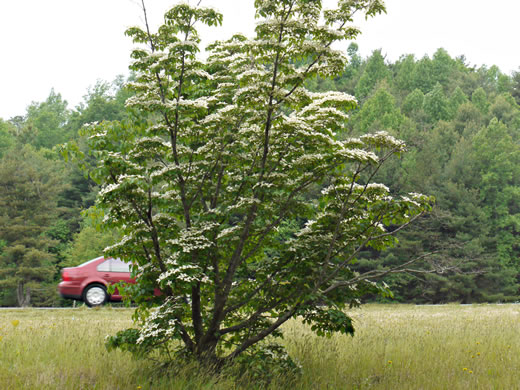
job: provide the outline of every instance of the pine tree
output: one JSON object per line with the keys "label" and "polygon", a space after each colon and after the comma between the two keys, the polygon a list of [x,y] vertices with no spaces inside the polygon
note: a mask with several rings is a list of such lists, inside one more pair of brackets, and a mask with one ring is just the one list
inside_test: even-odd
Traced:
{"label": "pine tree", "polygon": [[2,158],[0,162],[0,226],[0,241],[5,242],[0,258],[0,285],[4,291],[8,289],[15,290],[18,306],[30,306],[32,290],[42,282],[51,280],[55,274],[54,257],[48,250],[53,241],[45,234],[57,214],[57,195],[61,188],[61,178],[55,162],[48,160],[28,145],[23,146],[18,145]]}

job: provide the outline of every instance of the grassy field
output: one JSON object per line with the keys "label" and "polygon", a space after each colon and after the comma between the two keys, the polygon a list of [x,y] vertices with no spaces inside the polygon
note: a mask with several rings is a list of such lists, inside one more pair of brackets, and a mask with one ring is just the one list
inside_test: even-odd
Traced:
{"label": "grassy field", "polygon": [[[292,389],[520,389],[520,305],[428,306],[398,305],[367,305],[352,312],[357,330],[355,337],[339,336],[328,339],[315,337],[309,329],[296,320],[285,326],[286,336],[284,341],[289,351],[303,366],[303,375]],[[229,389],[238,388],[227,378],[212,380],[193,370],[186,370],[179,377],[161,379],[152,373],[150,363],[135,360],[129,355],[118,351],[107,353],[104,347],[104,337],[131,325],[131,310],[106,308],[95,310],[81,308],[58,310],[0,310],[0,389]],[[285,387],[281,378],[270,387],[278,389]]]}

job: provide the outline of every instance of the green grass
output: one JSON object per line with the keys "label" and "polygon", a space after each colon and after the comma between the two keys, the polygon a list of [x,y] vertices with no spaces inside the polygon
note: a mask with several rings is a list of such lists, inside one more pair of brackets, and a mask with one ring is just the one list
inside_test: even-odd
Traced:
{"label": "green grass", "polygon": [[[400,305],[367,305],[352,312],[356,327],[356,336],[315,337],[309,329],[297,320],[285,325],[286,336],[284,341],[290,354],[303,365],[303,375],[291,389],[520,389],[520,305],[426,306]],[[117,351],[108,353],[103,346],[105,336],[132,325],[131,318],[132,310],[106,308],[95,310],[82,308],[59,310],[0,310],[0,389],[226,389],[239,388],[228,378],[211,379],[194,369],[186,369],[174,378],[160,378],[153,374],[151,363],[135,360],[128,354]],[[277,389],[287,387],[280,377],[271,387]],[[251,388],[252,384],[241,387]]]}

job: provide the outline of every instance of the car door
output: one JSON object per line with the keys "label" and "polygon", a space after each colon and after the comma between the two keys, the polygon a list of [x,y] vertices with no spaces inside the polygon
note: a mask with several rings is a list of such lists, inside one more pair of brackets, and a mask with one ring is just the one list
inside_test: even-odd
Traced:
{"label": "car door", "polygon": [[[117,258],[111,258],[109,261],[109,272],[105,272],[103,276],[106,281],[111,284],[120,283],[118,282],[132,283],[135,281],[131,278],[130,269],[130,264],[123,261]],[[121,298],[120,292],[116,289],[112,295],[112,298],[117,299]]]}

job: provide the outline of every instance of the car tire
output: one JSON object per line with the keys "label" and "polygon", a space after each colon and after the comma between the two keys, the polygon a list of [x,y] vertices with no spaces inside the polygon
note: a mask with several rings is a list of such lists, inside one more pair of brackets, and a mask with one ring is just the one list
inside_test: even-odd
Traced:
{"label": "car tire", "polygon": [[108,299],[108,295],[105,286],[98,284],[93,284],[86,287],[82,294],[83,300],[87,306],[92,307],[101,306],[105,304]]}

